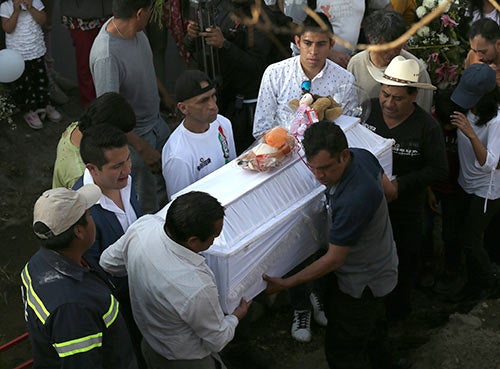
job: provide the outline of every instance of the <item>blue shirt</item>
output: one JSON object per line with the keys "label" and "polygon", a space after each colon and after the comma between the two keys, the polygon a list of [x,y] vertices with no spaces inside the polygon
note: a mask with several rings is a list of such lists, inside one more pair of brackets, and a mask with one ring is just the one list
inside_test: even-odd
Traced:
{"label": "blue shirt", "polygon": [[25,313],[34,361],[34,368],[91,368],[95,369],[108,368],[136,368],[135,356],[125,323],[119,311],[119,304],[112,294],[103,276],[95,269],[82,266],[54,251],[42,247],[27,263],[21,274],[23,299],[25,307]]}
{"label": "blue shirt", "polygon": [[377,159],[369,151],[362,149],[350,149],[351,155],[351,160],[338,184],[329,189],[330,199],[331,220],[329,238],[330,243],[339,246],[351,247],[343,265],[336,272],[340,290],[356,298],[360,298],[365,288],[369,287],[375,297],[386,296],[395,286],[397,282],[397,270],[398,260],[389,217],[387,204],[384,194],[381,180],[383,171]]}

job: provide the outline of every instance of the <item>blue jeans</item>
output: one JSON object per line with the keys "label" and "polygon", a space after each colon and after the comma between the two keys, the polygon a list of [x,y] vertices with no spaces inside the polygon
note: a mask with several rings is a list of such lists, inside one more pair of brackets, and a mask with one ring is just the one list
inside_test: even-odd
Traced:
{"label": "blue jeans", "polygon": [[[131,155],[133,184],[135,188],[143,213],[155,213],[165,204],[167,199],[166,192],[165,183],[161,172],[157,173],[152,173],[142,159],[139,153],[130,146]],[[168,126],[160,116],[152,130],[140,136],[150,145],[161,153],[164,145],[171,132]]]}

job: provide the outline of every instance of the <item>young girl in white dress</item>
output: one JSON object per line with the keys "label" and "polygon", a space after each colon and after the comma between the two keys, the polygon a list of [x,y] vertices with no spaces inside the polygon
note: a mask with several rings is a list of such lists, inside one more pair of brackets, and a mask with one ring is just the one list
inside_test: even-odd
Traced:
{"label": "young girl in white dress", "polygon": [[60,113],[50,104],[48,92],[48,79],[44,61],[46,50],[41,26],[45,23],[46,19],[43,3],[39,0],[0,0],[0,15],[2,22],[2,27],[5,32],[6,47],[17,51],[22,55],[25,62],[25,70],[22,76],[13,83],[13,97],[19,109],[25,112],[23,117],[31,128],[38,129],[44,127],[39,115],[45,116],[52,121],[58,121],[62,118]]}

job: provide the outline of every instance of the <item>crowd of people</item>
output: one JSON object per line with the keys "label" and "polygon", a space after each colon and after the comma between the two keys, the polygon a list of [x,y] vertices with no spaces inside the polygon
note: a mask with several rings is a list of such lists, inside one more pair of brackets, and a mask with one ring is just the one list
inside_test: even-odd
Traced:
{"label": "crowd of people", "polygon": [[[173,98],[163,86],[146,31],[154,8],[152,0],[61,1],[62,22],[69,28],[75,48],[83,116],[67,127],[58,143],[52,189],[44,192],[34,205],[33,229],[42,246],[21,271],[22,290],[35,367],[156,368],[191,369],[226,368],[218,353],[241,331],[252,303],[243,299],[231,314],[223,314],[214,275],[199,253],[208,249],[224,229],[224,209],[217,199],[203,192],[177,193],[233,160],[261,135],[276,126],[287,126],[292,116],[288,102],[310,92],[314,96],[337,96],[345,115],[358,115],[364,90],[371,108],[362,124],[371,131],[392,141],[393,174],[389,179],[375,156],[365,149],[350,148],[343,130],[333,122],[322,120],[306,129],[302,143],[306,164],[319,182],[325,186],[328,238],[319,252],[283,276],[264,275],[268,294],[289,290],[292,313],[291,337],[300,342],[311,341],[311,318],[326,328],[325,353],[329,368],[395,368],[387,341],[388,322],[406,318],[412,310],[412,292],[423,279],[423,268],[435,262],[425,236],[434,213],[441,212],[445,265],[428,286],[452,301],[500,296],[500,280],[497,271],[500,215],[500,30],[498,12],[485,1],[470,1],[469,12],[474,18],[467,36],[471,46],[460,81],[445,103],[434,103],[434,86],[424,63],[401,44],[390,49],[355,51],[360,36],[373,46],[397,40],[407,29],[411,16],[400,14],[416,3],[386,0],[349,2],[344,0],[296,1],[260,4],[259,27],[246,22],[252,15],[254,1],[219,1],[214,25],[200,27],[198,18],[189,19],[183,44],[201,70],[191,67],[177,76]],[[53,93],[42,26],[47,18],[41,0],[9,0],[1,2],[0,11],[7,47],[21,51],[27,69],[13,87],[26,122],[34,129],[42,128],[41,113],[55,121],[62,118],[50,101]],[[160,105],[183,116],[172,133],[161,112]],[[154,214],[170,201],[165,220]],[[266,26],[270,25],[290,30],[290,38]]]}

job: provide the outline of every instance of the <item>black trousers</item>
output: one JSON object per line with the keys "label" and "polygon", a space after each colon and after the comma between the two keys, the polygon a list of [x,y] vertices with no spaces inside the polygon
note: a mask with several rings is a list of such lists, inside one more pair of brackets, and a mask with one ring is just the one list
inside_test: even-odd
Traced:
{"label": "black trousers", "polygon": [[12,83],[14,100],[18,108],[26,112],[30,110],[34,111],[38,109],[44,108],[49,104],[48,85],[48,79],[45,66],[44,57],[41,57],[36,59],[25,61],[25,70],[19,79]]}
{"label": "black trousers", "polygon": [[423,214],[402,214],[390,213],[394,239],[396,243],[396,247],[399,260],[398,269],[398,282],[396,288],[387,296],[387,312],[390,319],[396,319],[405,317],[411,310],[411,294],[416,284],[421,264],[421,255],[423,220]]}
{"label": "black trousers", "polygon": [[375,369],[390,368],[391,362],[391,356],[387,347],[387,323],[384,297],[375,297],[367,286],[360,298],[355,298],[339,290],[335,276],[328,276],[328,288],[325,301],[325,312],[328,319],[325,340],[325,352],[329,368],[334,369]]}
{"label": "black trousers", "polygon": [[488,200],[486,213],[484,210],[484,205],[485,199],[478,196],[460,191],[463,214],[461,214],[462,224],[460,228],[460,238],[465,253],[467,270],[469,283],[480,288],[486,288],[491,287],[495,282],[491,262],[487,251],[484,246],[484,237],[485,231],[490,223],[500,212],[500,199],[492,200]]}

